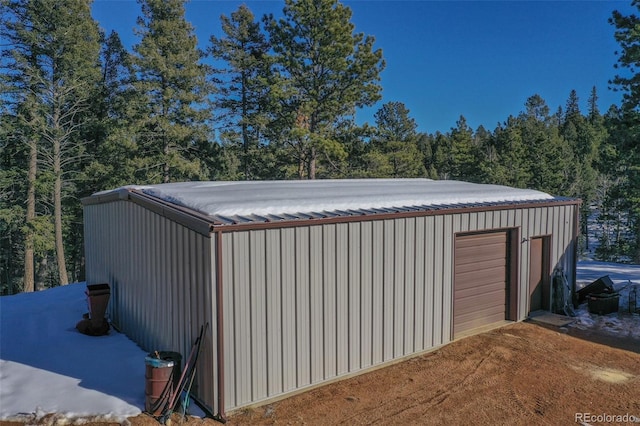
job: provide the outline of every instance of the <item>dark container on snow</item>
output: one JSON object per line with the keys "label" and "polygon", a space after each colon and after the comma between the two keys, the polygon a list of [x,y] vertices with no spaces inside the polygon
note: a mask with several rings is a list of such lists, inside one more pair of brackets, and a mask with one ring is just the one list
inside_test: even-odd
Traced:
{"label": "dark container on snow", "polygon": [[576,291],[578,298],[578,303],[584,302],[590,294],[609,293],[614,293],[613,283],[608,275],[606,275],[600,278],[599,278],[581,289]]}
{"label": "dark container on snow", "polygon": [[105,315],[110,296],[110,288],[108,284],[94,284],[88,285],[86,292],[89,311],[89,317],[91,321],[91,325],[96,329],[100,328],[105,320]]}
{"label": "dark container on snow", "polygon": [[597,293],[595,294],[591,294],[587,296],[587,300],[589,312],[600,315],[604,315],[619,311],[618,310],[619,304],[619,293]]}
{"label": "dark container on snow", "polygon": [[150,414],[157,416],[161,415],[164,407],[174,389],[176,388],[179,381],[181,369],[181,355],[176,352],[162,351],[149,353],[145,358],[145,411]]}

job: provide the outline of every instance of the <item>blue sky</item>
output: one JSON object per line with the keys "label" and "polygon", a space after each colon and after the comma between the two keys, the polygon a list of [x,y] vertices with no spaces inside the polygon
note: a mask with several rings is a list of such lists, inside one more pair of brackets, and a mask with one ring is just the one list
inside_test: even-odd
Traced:
{"label": "blue sky", "polygon": [[[397,101],[405,104],[423,133],[448,132],[462,114],[473,129],[481,125],[490,130],[510,116],[521,112],[528,97],[539,93],[554,113],[560,105],[564,108],[571,89],[577,90],[583,112],[587,109],[587,100],[594,85],[597,89],[600,109],[604,114],[611,104],[620,104],[621,94],[608,90],[608,82],[615,74],[616,51],[619,47],[613,38],[614,28],[607,21],[614,9],[628,14],[638,11],[625,1],[442,1],[359,0],[342,2],[352,8],[356,31],[376,37],[376,48],[381,48],[387,65],[382,75],[383,98],[376,106],[357,112],[357,121],[373,123],[373,115],[383,103]],[[222,37],[219,18],[221,14],[229,15],[245,2],[259,19],[266,13],[280,14],[284,1],[193,0],[187,4],[187,18],[194,27],[201,47],[206,48],[211,33]],[[94,0],[93,16],[106,31],[116,30],[128,47],[139,42],[133,32],[141,6],[133,0]]]}

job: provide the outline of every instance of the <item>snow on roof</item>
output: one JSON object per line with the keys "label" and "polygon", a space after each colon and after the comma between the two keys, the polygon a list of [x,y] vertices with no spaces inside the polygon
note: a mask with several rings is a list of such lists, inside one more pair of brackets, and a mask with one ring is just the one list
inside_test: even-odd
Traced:
{"label": "snow on roof", "polygon": [[546,193],[528,189],[518,189],[499,185],[477,184],[448,180],[435,181],[427,179],[352,179],[348,180],[321,180],[188,182],[129,187],[154,197],[212,216],[228,217],[258,215],[292,215],[304,213],[393,208],[420,206],[463,205],[470,204],[550,200],[554,198]]}

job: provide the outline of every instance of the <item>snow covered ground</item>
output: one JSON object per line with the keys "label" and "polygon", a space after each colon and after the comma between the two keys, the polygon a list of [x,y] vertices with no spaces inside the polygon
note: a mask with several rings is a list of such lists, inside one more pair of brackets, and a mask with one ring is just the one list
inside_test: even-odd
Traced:
{"label": "snow covered ground", "polygon": [[113,331],[108,336],[94,337],[83,335],[76,330],[75,325],[87,310],[84,282],[38,292],[0,297],[0,419],[11,419],[34,420],[48,413],[59,413],[68,418],[98,416],[106,420],[120,421],[140,413],[144,406],[144,358],[146,353],[124,335]]}
{"label": "snow covered ground", "polygon": [[[640,314],[630,312],[630,295],[631,297],[631,309],[637,312],[640,307],[640,265],[620,264],[592,261],[580,261],[578,265],[576,285],[578,289],[583,287],[601,277],[605,275],[609,276],[614,284],[614,290],[620,294],[619,305],[619,312],[606,315],[589,314],[587,302],[581,304],[576,311],[576,321],[570,326],[582,329],[590,329],[604,331],[616,336],[640,339]],[[637,303],[633,303],[637,298]]]}
{"label": "snow covered ground", "polygon": [[[79,283],[34,293],[0,297],[0,420],[18,419],[31,423],[51,412],[65,419],[90,418],[97,420],[122,421],[128,417],[138,415],[144,408],[144,351],[123,335],[112,330],[108,336],[94,337],[82,335],[74,327],[87,310],[84,283]],[[620,336],[640,337],[640,315],[623,312],[631,285],[622,289],[629,281],[640,286],[640,265],[620,265],[589,261],[578,264],[578,283],[585,285],[604,275],[609,275],[622,295],[620,313],[603,316],[588,313],[586,303],[580,306],[575,327],[599,329]]]}

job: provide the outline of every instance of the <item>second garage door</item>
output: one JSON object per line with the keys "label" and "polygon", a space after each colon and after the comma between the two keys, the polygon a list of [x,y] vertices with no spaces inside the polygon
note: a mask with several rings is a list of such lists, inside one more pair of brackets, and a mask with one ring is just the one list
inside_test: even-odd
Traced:
{"label": "second garage door", "polygon": [[455,338],[461,334],[472,329],[505,320],[506,316],[507,284],[508,277],[507,264],[507,250],[508,232],[500,232],[457,236],[455,246],[454,314],[453,329]]}

